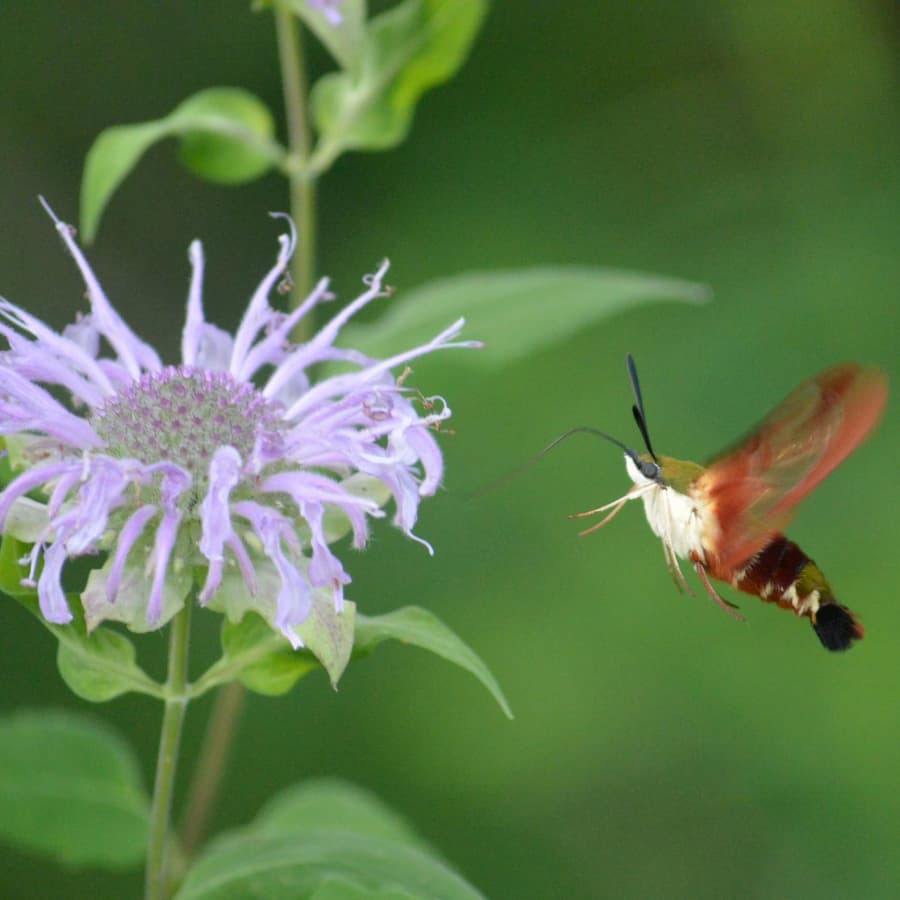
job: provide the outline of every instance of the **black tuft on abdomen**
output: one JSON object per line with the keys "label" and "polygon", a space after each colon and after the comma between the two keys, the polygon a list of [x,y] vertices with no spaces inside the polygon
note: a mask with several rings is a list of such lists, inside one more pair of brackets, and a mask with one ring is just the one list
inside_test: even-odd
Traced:
{"label": "black tuft on abdomen", "polygon": [[832,602],[821,605],[816,613],[812,624],[815,631],[824,647],[831,651],[841,651],[849,649],[853,642],[862,637],[862,628],[849,610],[840,604]]}

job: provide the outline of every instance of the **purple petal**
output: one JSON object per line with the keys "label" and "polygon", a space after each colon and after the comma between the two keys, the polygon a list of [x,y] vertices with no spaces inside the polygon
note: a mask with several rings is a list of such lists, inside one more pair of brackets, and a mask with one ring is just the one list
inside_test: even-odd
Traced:
{"label": "purple petal", "polygon": [[232,534],[226,543],[228,547],[234,555],[237,562],[246,586],[251,596],[255,596],[257,592],[257,581],[255,569],[244,544],[240,537],[236,534]]}
{"label": "purple petal", "polygon": [[103,443],[88,421],[69,412],[47,391],[32,383],[9,368],[0,367],[0,434],[9,434],[24,431],[31,431],[51,435],[68,445],[84,449],[102,447]]}
{"label": "purple petal", "polygon": [[142,534],[147,524],[157,512],[157,506],[147,504],[139,508],[129,516],[119,534],[116,549],[106,584],[106,591],[108,602],[113,602],[117,593],[128,554],[136,541]]}
{"label": "purple petal", "polygon": [[241,457],[233,447],[227,446],[216,450],[210,464],[208,489],[200,508],[201,514],[202,532],[199,549],[208,560],[221,562],[224,544],[232,534],[232,526],[229,505],[231,491],[239,483],[241,472]]}
{"label": "purple petal", "polygon": [[13,503],[22,496],[48,482],[65,475],[71,471],[81,472],[81,463],[61,462],[37,467],[24,472],[8,485],[0,494],[0,532],[5,524],[6,518]]}
{"label": "purple petal", "polygon": [[301,513],[309,525],[311,534],[312,556],[308,572],[310,582],[313,586],[333,588],[335,608],[338,613],[343,612],[343,586],[351,582],[351,579],[336,556],[331,551],[326,541],[323,530],[323,507],[316,503],[303,503],[301,507]]}
{"label": "purple petal", "polygon": [[424,477],[419,487],[419,496],[430,496],[434,494],[443,479],[444,468],[442,455],[439,447],[430,430],[423,427],[412,427],[405,432],[405,437],[409,446],[421,462],[424,472]]}
{"label": "purple petal", "polygon": [[163,515],[157,530],[149,565],[153,572],[153,580],[147,610],[147,622],[152,626],[159,622],[163,609],[163,596],[166,573],[182,516],[177,506],[177,500],[181,493],[190,486],[190,477],[176,467],[171,465],[163,467],[165,472],[161,487]]}
{"label": "purple petal", "polygon": [[227,371],[229,366],[233,350],[233,339],[227,332],[205,321],[202,304],[202,283],[204,267],[203,247],[199,241],[193,241],[189,249],[189,256],[192,268],[185,325],[182,334],[182,360],[184,365],[216,371]]}
{"label": "purple petal", "polygon": [[[378,362],[360,371],[336,376],[326,379],[312,388],[286,411],[284,418],[290,421],[314,405],[329,397],[359,389],[374,382],[387,372],[416,358],[440,349],[445,349],[476,346],[477,342],[449,342],[450,338],[455,337],[465,324],[462,318],[425,345]],[[269,391],[270,382],[264,390]]]}
{"label": "purple petal", "polygon": [[202,588],[198,596],[198,600],[201,606],[206,606],[210,599],[221,584],[224,566],[223,558],[210,560],[207,567],[207,575]]}
{"label": "purple petal", "polygon": [[263,390],[264,395],[271,398],[278,397],[282,388],[288,384],[297,371],[304,369],[320,360],[325,349],[333,343],[343,325],[358,311],[375,299],[386,295],[382,287],[382,280],[390,263],[386,260],[369,281],[369,289],[349,304],[326,324],[308,343],[297,348],[275,371]]}
{"label": "purple petal", "polygon": [[63,565],[67,558],[66,548],[63,539],[59,538],[46,549],[43,555],[43,568],[37,585],[39,604],[44,618],[49,622],[57,624],[65,624],[71,621],[73,617],[61,586],[61,573]]}
{"label": "purple petal", "polygon": [[236,376],[243,381],[250,381],[258,370],[265,365],[278,365],[284,356],[284,348],[294,327],[319,303],[331,296],[328,292],[329,279],[323,278],[318,283],[309,296],[295,309],[281,319],[280,323],[269,331],[264,338],[255,344],[248,352]]}
{"label": "purple petal", "polygon": [[280,249],[275,265],[264,278],[254,293],[235,335],[233,353],[229,370],[231,374],[236,376],[243,369],[246,357],[260,330],[270,322],[273,312],[268,302],[268,297],[273,286],[285,271],[296,246],[296,231],[290,218],[282,214],[271,214],[277,218],[284,218],[290,226],[290,235],[282,235],[278,238]]}
{"label": "purple petal", "polygon": [[276,602],[275,626],[284,633],[295,649],[303,646],[303,642],[292,629],[306,621],[312,605],[310,588],[305,579],[293,564],[285,557],[281,545],[281,540],[289,535],[290,523],[282,515],[269,508],[251,501],[242,501],[234,505],[234,512],[248,520],[262,543],[265,553],[278,570],[281,581],[281,587]]}
{"label": "purple petal", "polygon": [[[67,336],[60,336],[38,319],[5,300],[0,300],[0,314],[18,328],[33,336],[33,341],[5,325],[0,325],[0,331],[8,341],[16,359],[16,371],[29,379],[61,384],[76,397],[93,408],[99,405],[105,397],[114,393],[114,388],[102,368],[83,345],[94,343],[84,336],[89,334],[99,339],[88,317],[84,317],[74,325],[66,326]],[[73,340],[67,335],[73,332],[80,337],[80,341]]]}
{"label": "purple petal", "polygon": [[97,330],[108,342],[135,380],[140,377],[142,368],[154,371],[161,369],[162,365],[156,352],[133,333],[115,311],[109,302],[74,238],[72,228],[58,218],[46,202],[40,197],[43,206],[55,223],[57,231],[62,238],[80,271],[86,285]]}
{"label": "purple petal", "polygon": [[90,478],[82,485],[72,509],[51,523],[55,527],[62,527],[67,531],[66,548],[70,555],[80,555],[93,547],[106,529],[110,511],[114,509],[128,482],[126,474],[116,461],[100,457],[92,461]]}
{"label": "purple petal", "polygon": [[200,341],[205,322],[202,303],[202,287],[204,268],[204,256],[201,241],[196,240],[191,243],[188,252],[192,270],[188,296],[186,316],[182,336],[181,348],[182,360],[185,365],[192,366],[197,364]]}

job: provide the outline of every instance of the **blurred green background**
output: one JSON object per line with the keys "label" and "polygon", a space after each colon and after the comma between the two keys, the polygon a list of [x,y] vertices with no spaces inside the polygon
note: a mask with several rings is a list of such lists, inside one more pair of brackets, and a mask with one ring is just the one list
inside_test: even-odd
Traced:
{"label": "blurred green background", "polygon": [[[900,776],[897,415],[890,409],[877,434],[801,507],[790,533],[826,570],[838,594],[866,622],[867,640],[843,657],[824,652],[808,625],[751,598],[738,598],[749,622],[739,626],[707,600],[677,594],[639,507],[630,509],[605,531],[580,540],[566,514],[606,502],[628,487],[619,452],[589,438],[574,439],[508,487],[477,500],[467,496],[573,425],[590,423],[634,442],[623,359],[629,350],[639,361],[653,437],[659,451],[702,461],[743,433],[802,379],[841,359],[881,365],[897,385],[900,263],[900,10],[894,0],[568,2],[498,2],[461,77],[424,99],[410,139],[395,153],[344,157],[322,184],[320,266],[345,297],[386,253],[398,289],[467,269],[572,262],[626,267],[703,281],[716,293],[708,307],[657,305],[611,319],[564,345],[492,375],[466,370],[448,356],[416,366],[416,385],[450,399],[457,435],[446,437],[447,491],[423,507],[420,531],[438,548],[435,560],[385,527],[350,565],[353,598],[366,613],[421,603],[450,623],[492,665],[517,714],[507,722],[473,678],[422,652],[391,645],[351,668],[335,694],[317,673],[283,699],[250,698],[236,745],[218,827],[246,822],[278,787],[310,775],[340,775],[372,789],[407,817],[492,898],[882,898],[900,893]],[[281,101],[271,19],[238,2],[76,4],[57,1],[0,6],[0,293],[61,327],[80,305],[81,283],[34,197],[42,192],[65,219],[75,221],[83,157],[96,133],[112,124],[156,118],[198,89],[217,84],[246,86],[280,113]],[[276,230],[264,213],[287,206],[285,185],[276,175],[233,191],[202,184],[178,168],[168,147],[154,150],[113,199],[90,257],[108,293],[138,331],[175,359],[187,281],[186,244],[199,235],[207,248],[207,310],[229,328],[274,255]],[[0,672],[4,710],[41,705],[81,708],[56,675],[52,641],[19,607],[0,606]],[[5,848],[0,855],[0,896],[136,896],[141,878],[65,872]],[[145,699],[123,699],[93,710],[122,729],[152,771],[160,710]],[[208,700],[189,711],[183,785],[209,712]],[[198,656],[213,655],[217,621],[198,615]],[[150,665],[159,665],[165,640],[158,634],[142,640]],[[548,296],[547,317],[566,313]]]}

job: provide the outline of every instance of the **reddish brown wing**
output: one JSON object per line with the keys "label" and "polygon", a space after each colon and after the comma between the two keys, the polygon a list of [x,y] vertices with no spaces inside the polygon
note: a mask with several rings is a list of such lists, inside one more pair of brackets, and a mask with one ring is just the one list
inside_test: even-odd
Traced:
{"label": "reddish brown wing", "polygon": [[766,417],[756,430],[736,447],[714,460],[693,485],[710,504],[720,528],[710,547],[718,568],[729,570],[744,563],[788,523],[794,506],[846,458],[876,424],[886,403],[887,383],[881,371],[852,364],[845,364],[828,369],[800,386]]}

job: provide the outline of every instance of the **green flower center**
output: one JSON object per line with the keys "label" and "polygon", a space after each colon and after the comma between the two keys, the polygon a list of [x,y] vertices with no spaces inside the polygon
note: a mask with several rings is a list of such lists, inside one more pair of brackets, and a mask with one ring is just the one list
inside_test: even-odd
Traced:
{"label": "green flower center", "polygon": [[92,425],[107,445],[107,453],[118,458],[134,458],[145,464],[163,461],[174,462],[189,472],[196,481],[206,480],[214,452],[220,447],[230,444],[246,460],[253,452],[261,432],[267,432],[267,444],[280,434],[280,418],[278,409],[250,384],[237,381],[227,372],[169,366],[158,372],[146,374],[110,399],[92,416]]}

